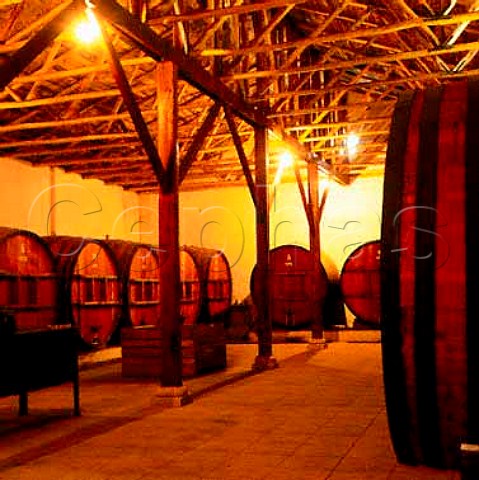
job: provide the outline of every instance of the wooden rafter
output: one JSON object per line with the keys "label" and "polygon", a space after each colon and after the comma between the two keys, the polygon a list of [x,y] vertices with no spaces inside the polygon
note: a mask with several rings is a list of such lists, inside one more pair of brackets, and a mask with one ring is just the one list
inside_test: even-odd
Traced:
{"label": "wooden rafter", "polygon": [[185,155],[181,161],[179,172],[179,184],[181,185],[193,163],[196,159],[197,155],[211,130],[220,110],[220,105],[216,103],[211,106],[205,119],[195,135]]}
{"label": "wooden rafter", "polygon": [[236,124],[233,117],[227,108],[225,110],[225,117],[232,136],[236,151],[238,155],[245,179],[249,189],[253,202],[255,206],[257,205],[256,192],[255,186],[253,178],[243,146],[238,131]]}
{"label": "wooden rafter", "polygon": [[100,27],[102,32],[103,40],[107,48],[113,75],[126,105],[137,132],[149,159],[157,178],[160,184],[164,180],[165,174],[165,169],[162,164],[157,148],[144,119],[140,108],[137,103],[134,95],[132,91],[125,73],[104,26],[100,22]]}

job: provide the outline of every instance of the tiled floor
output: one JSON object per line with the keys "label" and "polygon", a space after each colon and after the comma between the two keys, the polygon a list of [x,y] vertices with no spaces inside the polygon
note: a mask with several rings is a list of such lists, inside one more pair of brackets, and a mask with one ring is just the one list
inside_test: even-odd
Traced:
{"label": "tiled floor", "polygon": [[[380,348],[378,344],[336,343],[313,355],[306,353],[306,345],[276,345],[275,355],[280,359],[280,368],[231,382],[232,378],[247,371],[255,356],[255,347],[235,345],[229,348],[230,367],[227,372],[187,381],[189,387],[195,394],[205,393],[183,408],[164,410],[155,403],[155,393],[159,387],[153,383],[126,381],[120,377],[119,364],[82,371],[82,418],[70,417],[70,392],[65,386],[36,393],[31,398],[31,417],[20,422],[13,413],[14,400],[0,399],[0,480],[138,480],[215,479],[318,480],[326,479],[451,480],[460,478],[458,473],[400,466],[396,462],[390,445],[382,391]],[[216,384],[224,384],[220,389],[212,390]]]}

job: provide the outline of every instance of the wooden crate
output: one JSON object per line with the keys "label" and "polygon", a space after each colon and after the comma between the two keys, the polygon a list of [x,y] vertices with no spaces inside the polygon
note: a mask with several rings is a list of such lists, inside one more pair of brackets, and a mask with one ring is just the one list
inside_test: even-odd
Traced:
{"label": "wooden crate", "polygon": [[159,378],[161,374],[162,360],[162,352],[163,344],[159,328],[155,326],[141,326],[139,327],[127,327],[122,329],[121,334],[122,358],[122,376],[127,377],[136,377]]}
{"label": "wooden crate", "polygon": [[188,377],[214,370],[226,368],[226,341],[224,325],[218,322],[205,324],[199,323],[195,325],[184,325],[182,333],[183,335],[182,343],[183,363],[183,376]]}
{"label": "wooden crate", "polygon": [[[184,378],[219,369],[226,368],[226,347],[225,330],[222,323],[212,323],[208,324],[183,325],[182,351],[183,359],[182,369]],[[122,351],[122,376],[127,377],[138,377],[159,378],[161,374],[163,343],[160,328],[152,326],[143,326],[141,327],[131,327],[123,328],[121,337]]]}

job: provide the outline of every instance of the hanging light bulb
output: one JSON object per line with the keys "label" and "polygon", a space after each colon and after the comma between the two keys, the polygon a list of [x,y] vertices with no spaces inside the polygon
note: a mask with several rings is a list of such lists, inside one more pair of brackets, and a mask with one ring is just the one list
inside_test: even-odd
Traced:
{"label": "hanging light bulb", "polygon": [[348,135],[346,143],[349,157],[354,157],[357,153],[357,148],[359,144],[360,140],[358,136],[356,134],[352,133]]}
{"label": "hanging light bulb", "polygon": [[75,35],[78,41],[84,44],[88,45],[94,43],[99,40],[101,36],[101,32],[100,27],[96,18],[91,8],[87,8],[85,11],[86,18],[85,18],[76,25],[75,30]]}
{"label": "hanging light bulb", "polygon": [[280,168],[284,170],[284,169],[292,166],[293,164],[293,156],[291,152],[286,150],[280,154],[279,158],[280,164]]}

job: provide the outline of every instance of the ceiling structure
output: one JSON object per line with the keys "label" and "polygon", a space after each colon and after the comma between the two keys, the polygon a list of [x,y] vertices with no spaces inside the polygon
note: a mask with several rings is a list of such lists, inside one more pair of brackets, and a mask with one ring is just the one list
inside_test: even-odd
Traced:
{"label": "ceiling structure", "polygon": [[[141,193],[157,192],[159,186],[148,155],[157,135],[156,91],[157,87],[156,62],[162,59],[175,61],[179,68],[178,125],[181,191],[246,183],[239,155],[253,166],[254,125],[268,126],[271,133],[270,176],[277,175],[279,151],[286,145],[295,152],[301,167],[312,161],[339,180],[350,182],[359,174],[379,174],[383,168],[392,113],[398,96],[403,90],[429,87],[479,74],[479,1],[431,0],[163,0],[52,0],[0,0],[0,156],[27,161],[34,165],[54,166]],[[107,40],[86,46],[79,43],[72,32],[76,21],[86,17],[87,6],[97,17]],[[347,139],[353,132],[359,139],[356,155],[348,154]]]}

